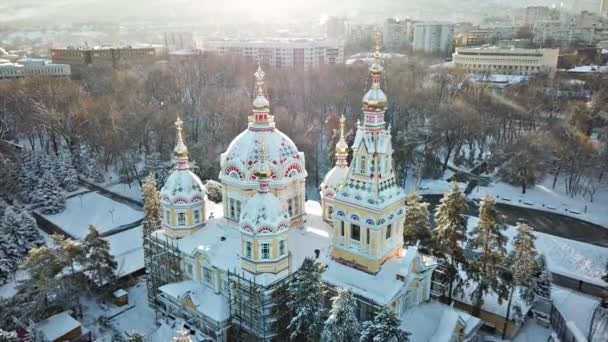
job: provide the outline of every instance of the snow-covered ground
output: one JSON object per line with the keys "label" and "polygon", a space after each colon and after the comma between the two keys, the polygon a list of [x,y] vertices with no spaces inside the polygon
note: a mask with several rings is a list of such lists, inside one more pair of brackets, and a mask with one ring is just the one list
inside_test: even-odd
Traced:
{"label": "snow-covered ground", "polygon": [[132,182],[131,184],[121,183],[110,185],[105,187],[108,191],[116,193],[137,201],[142,201],[142,190],[138,182]]}
{"label": "snow-covered ground", "polygon": [[143,335],[146,341],[153,342],[162,342],[171,341],[176,332],[183,327],[176,324],[168,324],[162,321],[157,325],[155,312],[148,306],[147,297],[147,290],[145,282],[143,279],[134,286],[127,289],[129,297],[129,302],[128,306],[118,307],[111,303],[103,304],[91,297],[82,298],[81,301],[84,316],[83,321],[83,326],[92,331],[97,340],[102,341],[112,341],[111,337],[116,334],[123,334],[123,336],[132,335],[136,333]]}
{"label": "snow-covered ground", "polygon": [[594,197],[594,203],[590,202],[588,197],[579,195],[572,198],[565,193],[564,184],[564,179],[559,176],[555,189],[552,188],[553,176],[547,176],[543,181],[536,185],[527,189],[526,194],[522,194],[521,187],[513,186],[503,182],[494,182],[487,187],[479,186],[468,196],[471,198],[483,199],[487,194],[494,198],[497,202],[503,202],[511,205],[527,207],[566,215],[608,227],[608,210],[606,210],[606,203],[608,203],[608,186],[598,190]]}
{"label": "snow-covered ground", "polygon": [[512,341],[517,342],[543,342],[547,341],[552,332],[552,328],[539,325],[534,319],[528,319],[524,325]]}
{"label": "snow-covered ground", "polygon": [[[608,249],[594,245],[567,239],[539,232],[535,232],[537,250],[546,256],[548,268],[553,272],[600,285],[607,285],[600,277],[606,272],[604,268],[608,255]],[[508,237],[507,250],[510,251],[512,247],[512,241],[516,234],[516,228],[513,226],[508,226],[504,233]],[[475,217],[469,217],[468,224],[469,233],[478,223],[479,218]]]}
{"label": "snow-covered ground", "polygon": [[73,197],[66,200],[66,209],[60,213],[52,215],[44,215],[44,217],[59,227],[65,232],[77,239],[81,239],[85,237],[88,232],[89,225],[94,225],[101,234],[123,225],[132,223],[143,218],[143,213],[109,198],[94,192],[90,192],[85,194]]}

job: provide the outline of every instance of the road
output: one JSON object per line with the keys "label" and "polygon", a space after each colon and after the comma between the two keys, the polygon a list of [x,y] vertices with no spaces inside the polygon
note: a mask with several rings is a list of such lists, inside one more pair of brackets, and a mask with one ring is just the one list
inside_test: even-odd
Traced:
{"label": "road", "polygon": [[[515,206],[502,203],[497,203],[497,207],[501,213],[505,216],[506,222],[511,225],[515,225],[518,220],[522,219],[527,221],[529,225],[539,232],[596,245],[602,247],[608,247],[608,228],[595,224],[571,217],[555,213],[528,208]],[[429,203],[431,212],[434,213],[434,209],[443,195],[423,195],[422,197]],[[475,202],[469,201],[469,215],[478,217],[479,213],[479,208]],[[433,219],[431,224],[435,225]]]}

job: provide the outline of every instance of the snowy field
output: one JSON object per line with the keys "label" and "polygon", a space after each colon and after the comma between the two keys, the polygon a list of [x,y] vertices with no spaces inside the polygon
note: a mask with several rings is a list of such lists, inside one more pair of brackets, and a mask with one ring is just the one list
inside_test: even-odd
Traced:
{"label": "snowy field", "polygon": [[63,212],[52,215],[42,215],[47,219],[59,227],[65,232],[76,239],[81,239],[85,237],[88,232],[89,225],[94,225],[101,234],[123,225],[132,223],[143,218],[143,212],[137,210],[94,192],[84,194],[73,197],[66,200],[66,208]]}
{"label": "snowy field", "polygon": [[110,253],[114,256],[117,263],[116,276],[121,277],[133,273],[144,268],[143,239],[142,226],[137,226],[137,227],[115,234],[103,238],[110,243]]}
{"label": "snowy field", "polygon": [[[600,285],[607,285],[601,278],[605,271],[605,264],[608,257],[608,248],[605,248],[581,242],[570,240],[547,234],[535,232],[537,250],[546,256],[548,268],[553,272]],[[508,226],[504,233],[508,238],[507,249],[509,252],[512,248],[512,241],[516,234],[516,228],[513,226]],[[479,218],[475,217],[469,217],[468,224],[468,228],[469,232],[478,224]]]}
{"label": "snowy field", "polygon": [[608,188],[598,190],[594,197],[594,201],[592,204],[587,197],[577,196],[573,198],[566,194],[564,187],[564,178],[558,178],[555,189],[552,188],[553,176],[548,176],[541,182],[533,187],[527,189],[526,194],[521,194],[521,187],[517,187],[501,182],[495,182],[487,187],[478,187],[468,196],[471,198],[483,199],[487,194],[494,198],[497,202],[526,207],[563,214],[608,227],[608,212],[606,203],[608,203]]}

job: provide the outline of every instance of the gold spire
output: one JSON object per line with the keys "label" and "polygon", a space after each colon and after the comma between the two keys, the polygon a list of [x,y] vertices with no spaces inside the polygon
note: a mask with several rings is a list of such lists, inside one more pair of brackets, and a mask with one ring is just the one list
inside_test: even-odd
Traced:
{"label": "gold spire", "polygon": [[188,153],[188,150],[183,140],[182,131],[183,122],[179,116],[178,116],[175,122],[176,129],[177,133],[176,145],[174,151],[177,157],[186,157]]}
{"label": "gold spire", "polygon": [[383,36],[382,34],[378,29],[375,33],[375,48],[374,57],[379,58],[380,56],[380,51],[383,44],[382,42]]}
{"label": "gold spire", "polygon": [[340,135],[338,143],[336,145],[336,155],[340,156],[343,155],[347,155],[348,153],[348,146],[345,140],[344,133],[345,116],[342,113],[340,120]]}
{"label": "gold spire", "polygon": [[[382,42],[382,34],[378,29],[375,33],[375,52],[373,53],[373,57],[374,61],[372,63],[369,70],[372,75],[379,75],[382,73],[383,69],[380,62],[381,58],[381,54],[380,51],[382,47],[383,43]],[[372,87],[378,86],[380,85],[374,84],[372,84]]]}

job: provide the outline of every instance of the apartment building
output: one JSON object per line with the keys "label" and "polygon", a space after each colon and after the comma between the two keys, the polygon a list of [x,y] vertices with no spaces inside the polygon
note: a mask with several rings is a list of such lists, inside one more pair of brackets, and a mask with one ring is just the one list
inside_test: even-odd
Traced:
{"label": "apartment building", "polygon": [[64,77],[68,78],[71,74],[71,70],[70,65],[64,64],[55,64],[45,59],[24,58],[19,60],[15,63],[13,63],[8,60],[0,59],[0,79],[4,80],[9,79],[18,79],[33,76]]}
{"label": "apartment building", "polygon": [[422,22],[414,24],[414,28],[413,51],[422,51],[428,53],[438,53],[445,56],[449,55],[451,53],[454,43],[454,24],[435,22]]}
{"label": "apartment building", "polygon": [[328,40],[310,39],[306,39],[274,39],[254,41],[246,40],[209,40],[204,43],[203,50],[210,51],[214,51],[220,54],[232,54],[252,58],[265,66],[276,67],[300,67],[307,68],[322,65],[344,64],[344,44]]}
{"label": "apartment building", "polygon": [[384,22],[383,31],[383,40],[385,49],[389,51],[393,51],[408,45],[413,41],[414,35],[414,22],[410,20],[401,20],[390,18]]}
{"label": "apartment building", "polygon": [[547,72],[553,76],[557,68],[559,49],[533,49],[511,48],[483,46],[485,47],[463,48],[457,48],[453,55],[453,61],[457,67],[465,70],[470,73],[477,74],[481,74],[485,73],[492,74],[514,75],[529,76],[541,72]]}
{"label": "apartment building", "polygon": [[158,60],[160,53],[159,48],[150,46],[142,47],[130,47],[132,46],[122,47],[104,46],[102,47],[77,47],[55,48],[51,49],[51,56],[53,63],[64,64],[68,64],[72,66],[73,73],[79,74],[85,66],[102,66],[116,68],[122,66],[151,64]]}

